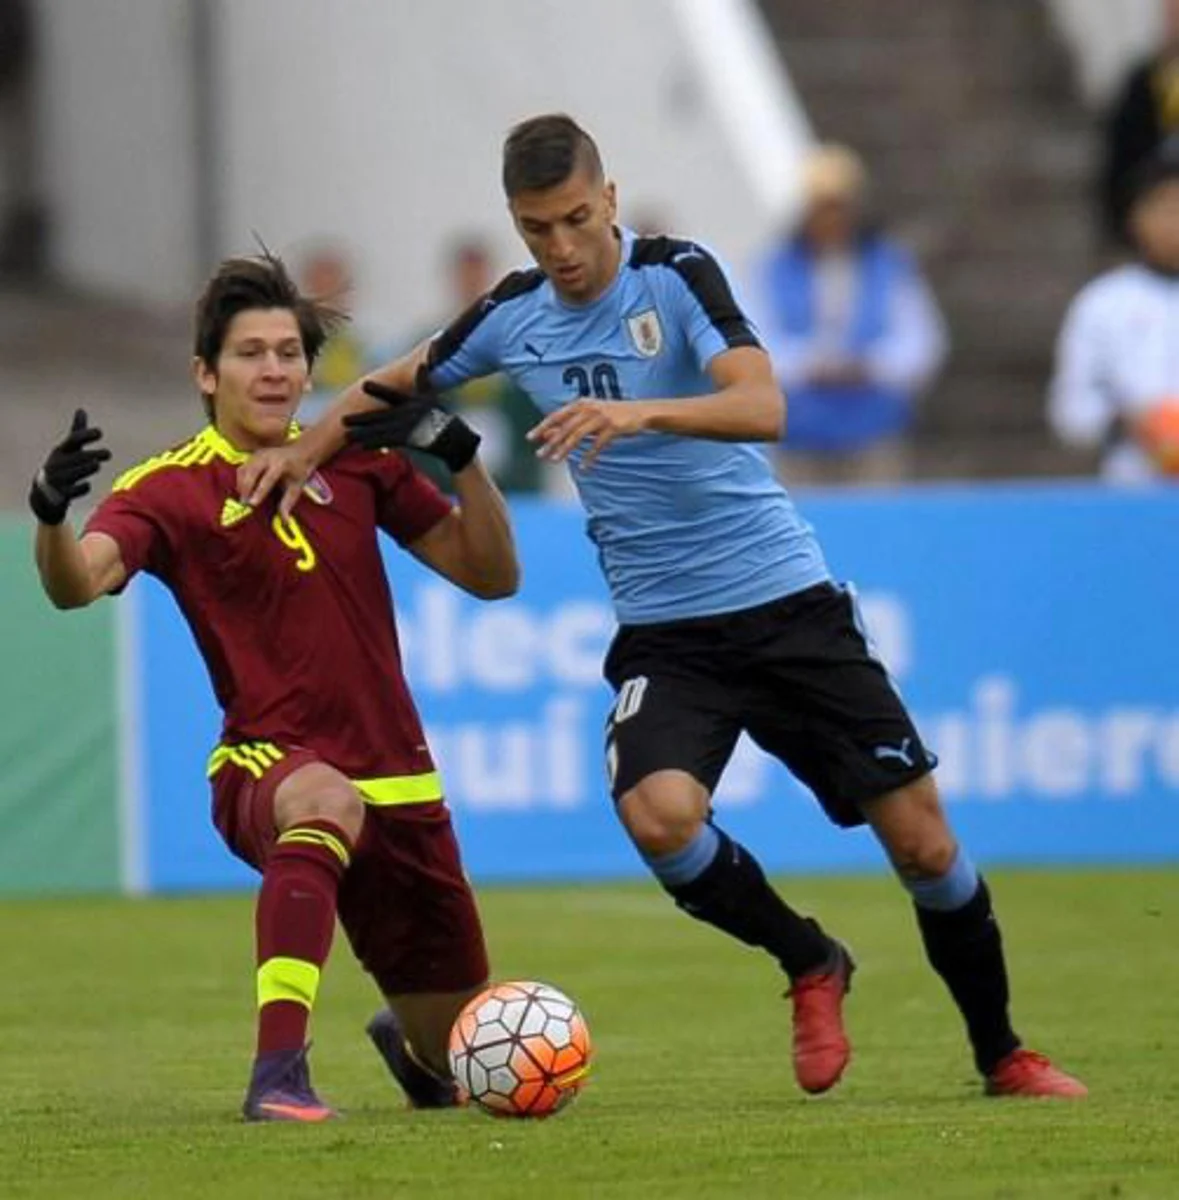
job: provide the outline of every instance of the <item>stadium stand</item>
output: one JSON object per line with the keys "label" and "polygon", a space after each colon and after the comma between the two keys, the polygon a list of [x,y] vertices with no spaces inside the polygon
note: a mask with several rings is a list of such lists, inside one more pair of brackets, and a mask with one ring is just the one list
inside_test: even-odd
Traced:
{"label": "stadium stand", "polygon": [[1089,462],[1055,447],[1044,425],[1044,396],[1059,319],[1071,295],[1094,268],[1096,244],[1090,215],[1094,141],[1092,122],[1080,99],[1066,53],[1043,5],[1008,2],[893,0],[886,5],[866,5],[855,0],[763,0],[763,9],[818,136],[856,144],[870,164],[881,206],[922,257],[952,332],[953,353],[938,386],[923,404],[917,439],[917,473],[926,477],[975,477],[1068,473],[1089,469]]}

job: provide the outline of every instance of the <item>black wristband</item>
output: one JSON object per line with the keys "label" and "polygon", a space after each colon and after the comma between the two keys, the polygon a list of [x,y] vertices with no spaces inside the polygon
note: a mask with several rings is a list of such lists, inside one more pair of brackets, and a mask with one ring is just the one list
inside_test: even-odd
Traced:
{"label": "black wristband", "polygon": [[457,473],[469,465],[475,456],[481,441],[480,435],[459,417],[451,417],[445,428],[432,444],[429,452],[442,460],[452,473]]}
{"label": "black wristband", "polygon": [[66,516],[69,502],[66,498],[60,496],[55,500],[48,493],[54,491],[45,479],[43,470],[34,480],[29,493],[29,506],[39,522],[46,525],[55,526],[62,524]]}

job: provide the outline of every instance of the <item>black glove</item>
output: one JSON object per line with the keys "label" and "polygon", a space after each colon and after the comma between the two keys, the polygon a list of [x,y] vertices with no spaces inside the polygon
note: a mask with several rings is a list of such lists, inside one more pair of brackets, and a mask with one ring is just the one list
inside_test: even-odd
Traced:
{"label": "black glove", "polygon": [[79,408],[75,413],[70,430],[66,438],[53,449],[34,479],[29,496],[30,507],[40,522],[47,525],[59,525],[64,521],[70,502],[90,492],[90,484],[84,481],[100,470],[100,465],[111,457],[109,450],[100,447],[86,448],[102,438],[102,430],[89,426],[86,411]]}
{"label": "black glove", "polygon": [[404,393],[371,381],[362,384],[363,392],[389,405],[387,409],[346,416],[344,420],[348,440],[369,449],[392,447],[409,447],[438,458],[453,472],[461,471],[474,459],[481,438],[462,418],[447,411],[434,397],[419,393]]}

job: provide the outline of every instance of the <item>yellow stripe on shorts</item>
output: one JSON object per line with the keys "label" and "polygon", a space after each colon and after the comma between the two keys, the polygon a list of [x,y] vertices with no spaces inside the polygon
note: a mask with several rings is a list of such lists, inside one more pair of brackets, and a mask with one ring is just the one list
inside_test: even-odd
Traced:
{"label": "yellow stripe on shorts", "polygon": [[[443,798],[443,788],[439,771],[435,770],[418,774],[367,779],[355,779],[351,781],[366,803],[379,807],[437,802]],[[215,748],[207,762],[207,774],[211,779],[228,761],[251,774],[256,779],[261,779],[264,773],[286,756],[279,746],[268,742],[222,744]]]}
{"label": "yellow stripe on shorts", "polygon": [[366,803],[379,807],[436,802],[442,799],[443,793],[440,774],[436,770],[415,775],[397,776],[363,780],[359,779],[352,781]]}
{"label": "yellow stripe on shorts", "polygon": [[260,779],[269,768],[281,761],[285,756],[281,748],[271,742],[254,742],[250,743],[222,744],[215,748],[207,761],[206,774],[211,779],[228,761],[247,771],[256,779]]}

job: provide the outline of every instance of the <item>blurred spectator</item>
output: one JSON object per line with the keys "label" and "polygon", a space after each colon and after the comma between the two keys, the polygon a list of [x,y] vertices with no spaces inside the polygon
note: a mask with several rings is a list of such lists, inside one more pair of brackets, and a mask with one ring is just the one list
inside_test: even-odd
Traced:
{"label": "blurred spectator", "polygon": [[35,276],[44,270],[46,263],[47,216],[40,191],[36,143],[34,77],[36,62],[35,30],[30,5],[23,0],[0,0],[0,275]]}
{"label": "blurred spectator", "polygon": [[1130,203],[1129,189],[1135,169],[1150,157],[1166,137],[1179,131],[1179,0],[1159,0],[1162,11],[1162,42],[1152,55],[1130,70],[1108,115],[1104,138],[1104,152],[1099,186],[1101,218],[1104,233],[1113,241],[1128,241],[1127,216]]}
{"label": "blurred spectator", "polygon": [[1112,482],[1133,483],[1179,473],[1179,255],[1179,140],[1179,136],[1163,144],[1153,158],[1140,165],[1128,190],[1127,224],[1136,260],[1098,276],[1078,294],[1067,313],[1058,343],[1056,371],[1049,399],[1049,420],[1056,434],[1069,445],[1101,453],[1101,475]]}
{"label": "blurred spectator", "polygon": [[[309,423],[317,419],[335,396],[377,364],[375,358],[351,319],[340,323],[329,337],[316,362],[312,376],[312,390],[300,406],[299,415],[302,421]],[[355,281],[351,260],[346,250],[334,243],[323,243],[304,255],[299,271],[299,283],[304,294],[350,318],[353,314]]]}
{"label": "blurred spectator", "polygon": [[639,237],[653,237],[671,234],[671,223],[661,211],[656,208],[645,208],[641,207],[632,211],[625,223]]}
{"label": "blurred spectator", "polygon": [[[482,437],[481,456],[500,488],[506,492],[536,492],[545,488],[545,474],[556,474],[557,468],[540,463],[524,435],[540,418],[528,397],[503,374],[471,381],[445,396],[447,405],[462,416]],[[456,242],[449,253],[447,261],[450,301],[448,312],[462,311],[482,298],[497,282],[492,253],[484,240],[468,236]],[[437,460],[418,459],[419,466],[437,477],[439,469]],[[428,330],[425,337],[436,332],[436,326]],[[437,480],[448,485],[449,480]]]}
{"label": "blurred spectator", "polygon": [[865,221],[866,174],[859,157],[843,146],[823,145],[814,150],[804,166],[803,212],[798,227],[773,246],[756,267],[754,309],[787,399],[787,435],[779,458],[783,478],[790,484],[896,481],[909,473],[908,435],[915,401],[941,364],[946,348],[944,325],[934,300],[909,254]]}

